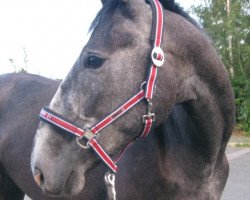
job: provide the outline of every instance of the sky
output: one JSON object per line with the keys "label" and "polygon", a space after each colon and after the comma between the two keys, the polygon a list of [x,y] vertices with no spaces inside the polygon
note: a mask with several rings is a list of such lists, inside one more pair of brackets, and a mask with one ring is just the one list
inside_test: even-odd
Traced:
{"label": "sky", "polygon": [[[89,38],[88,29],[93,18],[101,7],[100,0],[50,0],[36,1],[38,0],[0,0],[0,74],[9,73],[22,68],[26,69],[29,73],[38,74],[51,78],[64,78],[72,66]],[[196,2],[193,0],[176,0],[182,6],[187,9]]]}

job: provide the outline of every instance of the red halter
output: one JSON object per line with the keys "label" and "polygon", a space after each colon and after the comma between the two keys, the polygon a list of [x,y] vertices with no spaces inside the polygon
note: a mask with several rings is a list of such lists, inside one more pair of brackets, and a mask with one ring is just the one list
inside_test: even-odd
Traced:
{"label": "red halter", "polygon": [[[40,115],[41,119],[45,122],[53,125],[63,130],[76,136],[77,138],[77,143],[83,148],[87,148],[92,147],[93,149],[106,164],[113,172],[117,172],[117,166],[116,164],[126,148],[122,152],[118,158],[114,162],[110,157],[99,144],[96,139],[100,131],[113,122],[118,118],[124,114],[131,108],[141,101],[142,99],[146,99],[148,107],[147,114],[143,116],[143,122],[145,125],[144,129],[140,137],[146,137],[149,133],[151,129],[153,122],[155,119],[155,115],[152,111],[152,100],[155,83],[157,75],[157,71],[158,67],[162,66],[164,62],[164,53],[160,47],[161,43],[163,28],[163,10],[161,5],[158,0],[147,0],[150,4],[152,8],[153,12],[153,19],[156,19],[156,25],[153,20],[153,27],[152,38],[154,44],[151,56],[152,62],[147,80],[145,83],[146,85],[146,90],[144,91],[143,89],[134,96],[128,101],[104,119],[97,124],[89,128],[83,129],[65,119],[60,115],[54,112],[46,107],[41,110]],[[83,140],[86,140],[86,145],[81,144]]]}

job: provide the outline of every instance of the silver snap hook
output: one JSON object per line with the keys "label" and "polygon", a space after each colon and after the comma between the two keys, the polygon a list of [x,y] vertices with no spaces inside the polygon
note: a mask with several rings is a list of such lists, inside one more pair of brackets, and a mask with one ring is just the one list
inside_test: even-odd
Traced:
{"label": "silver snap hook", "polygon": [[107,186],[108,200],[116,200],[116,196],[115,183],[115,174],[110,172],[107,172],[104,177],[106,188]]}
{"label": "silver snap hook", "polygon": [[114,187],[115,185],[115,174],[113,173],[108,172],[106,173],[104,179],[105,177],[105,183],[108,185],[110,185]]}

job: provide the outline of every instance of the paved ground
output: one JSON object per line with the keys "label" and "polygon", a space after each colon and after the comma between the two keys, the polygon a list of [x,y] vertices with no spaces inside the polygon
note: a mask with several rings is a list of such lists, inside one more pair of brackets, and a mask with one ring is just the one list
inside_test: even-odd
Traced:
{"label": "paved ground", "polygon": [[222,196],[221,200],[250,200],[250,189],[249,191],[250,185],[250,148],[228,148],[227,152],[228,158],[230,165],[230,172],[228,181],[224,192]]}
{"label": "paved ground", "polygon": [[[222,196],[221,200],[250,200],[250,189],[249,191],[250,185],[250,148],[245,148],[229,147],[227,150],[227,154],[230,165],[230,172],[228,181],[224,192]],[[24,200],[28,200],[30,199],[26,197]]]}

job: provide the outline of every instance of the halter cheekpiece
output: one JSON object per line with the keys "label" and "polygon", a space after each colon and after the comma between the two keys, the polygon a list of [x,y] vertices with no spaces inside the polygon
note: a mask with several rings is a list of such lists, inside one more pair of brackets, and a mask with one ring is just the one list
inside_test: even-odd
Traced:
{"label": "halter cheekpiece", "polygon": [[98,135],[103,129],[124,114],[134,106],[144,99],[146,99],[148,110],[147,108],[147,113],[143,117],[144,129],[140,137],[146,137],[149,133],[151,129],[153,123],[155,119],[155,115],[152,111],[152,101],[157,73],[158,67],[162,66],[164,62],[164,51],[160,48],[162,37],[164,16],[163,13],[163,8],[158,0],[146,0],[146,2],[150,4],[153,11],[153,19],[152,34],[151,38],[153,45],[151,56],[152,63],[151,63],[147,79],[143,84],[145,84],[145,89],[141,88],[141,90],[124,104],[113,112],[108,116],[95,125],[91,127],[87,126],[83,129],[46,107],[43,108],[40,113],[40,117],[43,121],[63,130],[67,132],[76,136],[77,142],[79,146],[85,149],[91,147],[104,162],[111,170],[112,172],[116,173],[118,168],[116,164],[118,161],[121,155],[114,161],[111,158],[100,145],[97,141]]}

